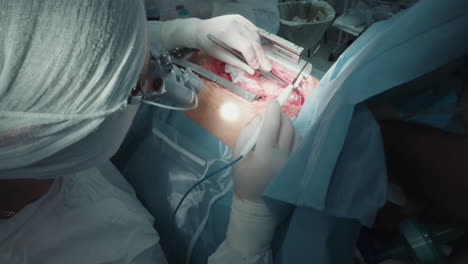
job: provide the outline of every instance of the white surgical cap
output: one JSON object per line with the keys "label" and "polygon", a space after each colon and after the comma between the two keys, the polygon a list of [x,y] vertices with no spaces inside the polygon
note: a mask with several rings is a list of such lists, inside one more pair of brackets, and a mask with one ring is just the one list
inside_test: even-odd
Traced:
{"label": "white surgical cap", "polygon": [[[131,89],[136,83],[144,63],[147,46],[147,37],[143,1],[130,0],[0,0],[0,178],[25,177],[21,168],[33,167],[49,159],[49,165],[57,162],[49,158],[76,143],[95,131],[112,115],[126,107],[126,99]],[[81,157],[81,160],[93,157],[92,152],[89,157]],[[65,166],[69,166],[73,161],[68,160]]]}

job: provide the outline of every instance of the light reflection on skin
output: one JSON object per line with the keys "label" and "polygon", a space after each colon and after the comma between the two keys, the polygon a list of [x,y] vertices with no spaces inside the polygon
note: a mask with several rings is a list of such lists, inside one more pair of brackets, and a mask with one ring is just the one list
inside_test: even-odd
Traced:
{"label": "light reflection on skin", "polygon": [[219,113],[222,119],[228,121],[236,121],[239,119],[240,115],[240,111],[239,106],[233,103],[227,102],[220,106]]}

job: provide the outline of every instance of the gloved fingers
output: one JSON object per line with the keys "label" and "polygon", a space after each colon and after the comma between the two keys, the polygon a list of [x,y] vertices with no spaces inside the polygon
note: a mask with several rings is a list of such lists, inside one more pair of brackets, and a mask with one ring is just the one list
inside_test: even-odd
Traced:
{"label": "gloved fingers", "polygon": [[282,113],[281,114],[281,126],[278,139],[278,149],[282,152],[288,153],[289,154],[292,148],[294,141],[295,134],[295,130],[289,118],[286,114]]}
{"label": "gloved fingers", "polygon": [[262,127],[257,143],[256,148],[262,153],[265,149],[267,152],[270,147],[276,147],[280,130],[281,122],[281,108],[277,100],[272,100],[268,103],[264,118],[263,127]]}
{"label": "gloved fingers", "polygon": [[242,21],[246,26],[250,30],[254,32],[257,32],[258,30],[257,28],[251,21],[244,17],[240,15],[237,15],[240,17],[240,21]]}
{"label": "gloved fingers", "polygon": [[257,28],[252,22],[247,19],[243,18],[247,30],[243,31],[244,33],[249,35],[248,38],[252,40],[252,45],[253,45],[256,56],[259,63],[259,68],[260,68],[265,71],[271,71],[271,66],[270,62],[266,59],[262,46],[260,44],[260,39]]}
{"label": "gloved fingers", "polygon": [[260,42],[255,42],[253,45],[254,50],[259,64],[259,68],[265,71],[271,71],[271,65],[270,63],[265,56],[265,54],[263,48],[259,43]]}
{"label": "gloved fingers", "polygon": [[237,137],[235,145],[233,151],[233,159],[236,159],[240,154],[243,148],[247,143],[252,134],[260,123],[262,119],[260,116],[257,115],[251,119],[240,131],[239,136]]}
{"label": "gloved fingers", "polygon": [[245,33],[241,34],[240,34],[239,38],[243,38],[242,39],[235,41],[236,40],[229,41],[231,47],[236,50],[240,52],[249,66],[254,69],[258,69],[260,67],[260,63],[257,56],[256,51],[255,42],[250,39],[250,38],[245,36]]}
{"label": "gloved fingers", "polygon": [[271,66],[270,62],[266,59],[263,48],[260,44],[260,38],[258,34],[257,30],[253,31],[245,29],[242,33],[246,40],[250,40],[243,43],[245,43],[251,47],[241,47],[244,56],[246,60],[251,67],[255,69],[259,68],[266,71],[271,71]]}
{"label": "gloved fingers", "polygon": [[238,32],[225,38],[227,43],[234,49],[240,52],[246,61],[249,66],[254,69],[257,69],[261,67],[261,63],[263,63],[263,58],[261,62],[260,59],[264,57],[263,52],[257,32],[253,30],[249,29],[248,25],[244,23],[245,24],[239,25]]}
{"label": "gloved fingers", "polygon": [[[257,28],[254,25],[253,29],[250,24],[245,23],[242,27],[244,30],[237,31],[239,32],[245,36],[248,39],[254,42],[259,43],[260,43],[260,37],[259,37]],[[251,22],[247,20],[247,22],[248,22],[250,23]]]}
{"label": "gloved fingers", "polygon": [[213,49],[217,49],[217,51],[212,53],[215,53],[216,55],[215,57],[220,60],[227,63],[228,64],[243,70],[252,75],[255,73],[254,69],[253,69],[248,65],[233,55],[220,48],[216,47],[213,47]]}

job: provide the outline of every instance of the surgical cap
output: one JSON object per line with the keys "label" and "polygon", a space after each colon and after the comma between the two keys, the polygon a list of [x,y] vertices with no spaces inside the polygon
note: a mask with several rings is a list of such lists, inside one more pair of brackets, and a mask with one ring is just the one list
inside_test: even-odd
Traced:
{"label": "surgical cap", "polygon": [[[44,160],[57,164],[49,158],[82,140],[95,131],[111,116],[126,108],[126,100],[131,89],[137,81],[143,66],[147,49],[147,36],[145,22],[145,10],[141,0],[0,0],[0,178],[10,178],[22,173],[21,168],[32,167]],[[77,159],[91,159],[92,155],[84,151],[68,152],[91,156]],[[69,160],[68,165],[74,162]]]}

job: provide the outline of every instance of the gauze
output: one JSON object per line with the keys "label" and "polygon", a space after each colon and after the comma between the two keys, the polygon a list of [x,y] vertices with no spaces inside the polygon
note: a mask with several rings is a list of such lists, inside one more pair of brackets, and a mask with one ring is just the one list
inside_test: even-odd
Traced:
{"label": "gauze", "polygon": [[[50,158],[75,144],[79,151],[75,152],[69,149],[65,152],[81,155],[76,160],[87,160],[89,166],[103,160],[105,155],[95,155],[98,150],[106,147],[98,143],[84,148],[77,143],[98,128],[108,116],[124,109],[129,92],[136,83],[144,63],[147,46],[147,38],[144,7],[142,1],[130,0],[84,0],[80,1],[68,0],[64,1],[48,0],[20,0],[10,1],[0,0],[0,178],[25,177],[20,168],[35,167],[40,170],[47,172],[47,166],[52,165],[59,167],[73,167],[73,154],[63,166]],[[52,173],[42,173],[41,177],[50,177]]]}

